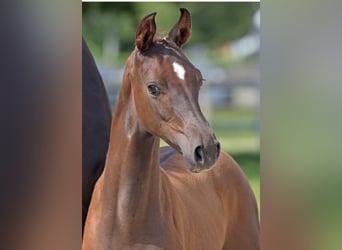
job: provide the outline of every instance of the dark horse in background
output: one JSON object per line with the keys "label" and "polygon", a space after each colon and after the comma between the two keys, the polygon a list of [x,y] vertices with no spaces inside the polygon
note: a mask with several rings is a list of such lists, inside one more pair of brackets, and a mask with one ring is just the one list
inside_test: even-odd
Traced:
{"label": "dark horse in background", "polygon": [[96,181],[102,172],[104,167],[108,147],[111,119],[111,111],[109,102],[105,87],[93,57],[83,37],[82,40],[82,122],[82,233],[84,226],[93,189]]}

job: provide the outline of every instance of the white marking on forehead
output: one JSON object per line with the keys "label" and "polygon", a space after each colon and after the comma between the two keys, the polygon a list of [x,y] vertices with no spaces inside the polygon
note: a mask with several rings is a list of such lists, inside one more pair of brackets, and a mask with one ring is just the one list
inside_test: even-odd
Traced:
{"label": "white marking on forehead", "polygon": [[176,62],[173,62],[173,65],[172,63],[174,71],[180,79],[184,80],[185,75],[185,71],[184,67],[180,64]]}

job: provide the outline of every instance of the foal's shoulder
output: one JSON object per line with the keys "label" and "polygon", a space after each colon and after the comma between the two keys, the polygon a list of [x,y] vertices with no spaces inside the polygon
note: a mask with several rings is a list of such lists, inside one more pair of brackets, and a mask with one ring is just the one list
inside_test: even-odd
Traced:
{"label": "foal's shoulder", "polygon": [[240,212],[244,211],[243,215],[253,216],[257,222],[258,214],[257,209],[257,205],[254,193],[249,184],[248,180],[246,176],[236,161],[228,154],[224,152],[221,152],[220,156],[216,164],[218,164],[210,172],[212,179],[212,183],[215,183],[215,188],[216,192],[220,195],[225,204],[229,207],[230,211],[235,211],[234,208],[235,206]]}
{"label": "foal's shoulder", "polygon": [[240,167],[238,163],[234,160],[232,156],[227,153],[223,151],[221,151],[219,158],[215,164],[215,165],[211,172],[212,177],[217,181],[223,183],[225,187],[235,188],[239,187],[243,187],[249,189],[248,179]]}

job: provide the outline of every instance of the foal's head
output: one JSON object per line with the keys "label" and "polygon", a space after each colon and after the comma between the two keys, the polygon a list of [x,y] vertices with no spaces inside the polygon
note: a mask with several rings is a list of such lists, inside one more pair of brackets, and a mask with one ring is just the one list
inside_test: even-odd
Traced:
{"label": "foal's head", "polygon": [[131,57],[133,70],[132,71],[132,88],[137,111],[139,119],[147,131],[152,134],[160,137],[177,150],[182,153],[188,163],[189,169],[193,172],[199,172],[209,168],[217,161],[220,151],[220,145],[200,109],[198,102],[199,90],[202,84],[203,79],[200,71],[189,61],[180,48],[187,41],[190,36],[191,30],[191,17],[189,12],[185,9],[181,9],[181,15],[176,25],[172,28],[167,37],[160,37],[156,35],[155,13],[146,16],[141,22],[137,30],[136,37],[136,48]]}

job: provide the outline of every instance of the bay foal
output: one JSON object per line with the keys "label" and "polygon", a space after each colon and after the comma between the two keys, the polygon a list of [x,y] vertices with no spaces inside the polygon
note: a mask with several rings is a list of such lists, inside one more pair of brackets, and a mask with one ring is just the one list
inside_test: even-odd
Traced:
{"label": "bay foal", "polygon": [[[180,48],[189,38],[191,30],[191,18],[187,9],[181,9],[181,17],[165,38],[156,36],[155,13],[148,15],[141,21],[136,34],[136,47],[128,59],[124,73],[121,91],[112,123],[110,141],[105,168],[94,189],[84,233],[83,250],[136,249],[205,250],[231,249],[236,250],[250,250],[259,249],[259,229],[257,209],[255,199],[247,180],[235,161],[228,155],[220,150],[220,146],[202,113],[198,104],[198,95],[202,80],[201,74],[184,55]],[[173,146],[159,149],[160,137]]]}

